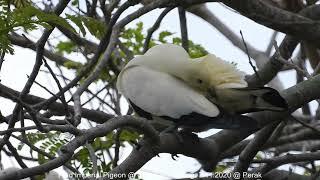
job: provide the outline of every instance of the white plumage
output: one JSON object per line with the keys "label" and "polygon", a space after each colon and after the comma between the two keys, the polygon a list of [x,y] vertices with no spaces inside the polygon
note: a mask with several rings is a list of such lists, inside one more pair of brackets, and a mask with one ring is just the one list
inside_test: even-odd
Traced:
{"label": "white plumage", "polygon": [[[179,46],[171,44],[165,44],[156,46],[148,50],[145,55],[141,55],[136,57],[127,64],[119,75],[117,86],[118,90],[126,97],[139,107],[152,114],[158,116],[168,116],[174,118],[179,118],[183,115],[187,115],[194,112],[211,117],[216,117],[219,113],[219,109],[213,103],[208,100],[202,92],[190,86],[193,82],[193,77],[202,76],[203,80],[207,79],[209,86],[213,84],[223,88],[230,87],[246,87],[246,83],[244,80],[244,74],[236,69],[233,65],[218,58],[210,54],[206,56],[192,60],[184,49]],[[197,70],[201,67],[201,71]],[[185,83],[189,81],[189,84]]]}
{"label": "white plumage", "polygon": [[146,67],[140,66],[132,66],[122,73],[122,79],[117,86],[125,88],[119,88],[123,95],[129,99],[135,104],[144,110],[156,116],[169,116],[173,118],[179,118],[183,115],[187,115],[194,112],[211,117],[216,117],[219,113],[218,108],[208,100],[200,93],[188,86],[182,81],[166,73],[155,71]]}
{"label": "white plumage", "polygon": [[271,88],[247,88],[247,84],[245,80],[245,74],[237,69],[234,64],[229,63],[211,54],[195,59],[190,59],[188,54],[182,47],[171,44],[156,45],[150,49],[143,55],[137,56],[133,59],[123,68],[118,77],[117,84],[117,89],[127,98],[134,109],[139,115],[150,119],[150,115],[160,117],[176,122],[181,126],[208,126],[206,129],[214,127],[219,128],[235,128],[252,127],[257,128],[257,123],[254,119],[239,114],[255,111],[259,111],[267,109],[279,111],[287,109],[286,101],[280,96],[278,92]]}

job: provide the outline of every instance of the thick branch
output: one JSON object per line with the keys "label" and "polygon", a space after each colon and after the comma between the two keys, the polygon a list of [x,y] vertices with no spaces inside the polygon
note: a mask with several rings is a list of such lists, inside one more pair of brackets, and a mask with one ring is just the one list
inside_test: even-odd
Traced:
{"label": "thick branch", "polygon": [[71,141],[67,144],[60,148],[61,152],[58,157],[43,164],[38,166],[29,168],[23,169],[5,174],[0,175],[0,179],[3,180],[20,179],[43,173],[43,172],[47,172],[63,165],[69,160],[70,160],[75,151],[81,146],[94,139],[97,137],[102,137],[109,133],[116,128],[128,126],[133,127],[144,134],[152,144],[158,144],[159,140],[158,132],[149,124],[147,120],[139,118],[134,118],[130,116],[124,116],[120,117],[114,118],[113,119],[103,124],[87,130],[82,134],[76,137]]}
{"label": "thick branch", "polygon": [[[281,9],[271,5],[265,1],[259,0],[243,0],[241,1],[224,1],[223,3],[239,12],[243,15],[249,18],[258,23],[266,26],[273,29],[293,36],[300,39],[307,40],[314,43],[320,47],[320,23],[318,22],[303,16],[287,11]],[[312,15],[312,18],[320,18],[320,8],[319,4],[314,6],[306,9],[304,15]]]}

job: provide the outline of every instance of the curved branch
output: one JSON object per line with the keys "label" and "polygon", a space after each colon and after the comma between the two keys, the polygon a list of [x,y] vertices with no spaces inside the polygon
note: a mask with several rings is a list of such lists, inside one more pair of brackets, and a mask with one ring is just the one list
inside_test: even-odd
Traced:
{"label": "curved branch", "polygon": [[307,15],[312,16],[311,18],[317,17],[318,19],[320,16],[320,5],[315,5],[304,10],[301,11],[303,15],[299,15],[288,11],[283,10],[274,6],[273,6],[266,2],[261,0],[245,0],[241,1],[224,1],[223,3],[239,12],[243,15],[249,18],[258,23],[278,31],[294,36],[294,37],[312,42],[318,46],[320,46],[320,23],[309,18],[302,16]]}
{"label": "curved branch", "polygon": [[[119,165],[110,172],[112,174],[124,173],[127,174],[131,172],[135,172],[138,170],[146,163],[159,153],[183,154],[184,155],[206,161],[211,160],[218,158],[219,146],[213,141],[206,139],[199,139],[192,136],[181,136],[180,141],[174,134],[170,133],[171,134],[164,134],[160,135],[160,142],[157,147],[152,147],[149,143],[145,141],[141,143],[142,147],[138,150],[133,150],[129,156]],[[100,179],[105,179],[104,177]]]}
{"label": "curved branch", "polygon": [[262,174],[266,174],[267,173],[273,169],[275,169],[275,168],[285,164],[301,162],[305,161],[309,161],[320,160],[320,152],[311,152],[313,153],[295,154],[290,154],[270,159],[263,159],[259,161],[267,164],[262,167],[254,170],[261,172]]}
{"label": "curved branch", "polygon": [[97,137],[102,137],[109,133],[115,129],[120,127],[129,126],[134,128],[143,133],[148,140],[152,144],[156,144],[160,142],[158,133],[150,124],[147,120],[140,118],[134,118],[131,116],[123,116],[121,117],[117,117],[112,119],[105,123],[85,131],[80,135],[76,137],[67,144],[61,147],[59,157],[58,157],[38,166],[19,170],[14,172],[11,172],[6,174],[0,175],[0,179],[5,180],[16,179],[20,179],[33,176],[35,175],[44,173],[61,166],[71,159],[76,149]]}
{"label": "curved branch", "polygon": [[149,29],[148,29],[143,48],[143,53],[144,53],[148,50],[150,41],[154,32],[160,27],[161,22],[166,15],[174,8],[170,7],[169,7],[164,10],[163,11],[159,16],[153,26]]}
{"label": "curved branch", "polygon": [[237,162],[234,168],[233,172],[240,172],[242,175],[242,173],[247,171],[250,164],[252,160],[260,149],[267,141],[277,125],[278,125],[278,121],[277,123],[273,123],[265,127],[256,134],[253,140],[250,141],[250,142],[241,153],[239,156],[239,160]]}

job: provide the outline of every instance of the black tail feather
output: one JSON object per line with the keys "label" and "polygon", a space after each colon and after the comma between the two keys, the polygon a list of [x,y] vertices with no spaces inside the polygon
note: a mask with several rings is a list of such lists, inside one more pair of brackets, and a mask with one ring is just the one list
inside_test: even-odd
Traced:
{"label": "black tail feather", "polygon": [[[170,118],[170,120],[175,121],[179,127],[181,127],[186,130],[195,132],[199,132],[211,129],[250,129],[255,130],[259,129],[259,125],[257,121],[256,120],[252,118],[247,116],[241,115],[222,114],[216,117],[209,117],[196,113],[191,113],[191,114],[183,116],[179,119],[174,119]],[[168,117],[163,117],[166,118]]]}
{"label": "black tail feather", "polygon": [[[236,113],[240,114],[266,110],[273,111],[285,111],[288,109],[288,105],[286,100],[282,97],[278,91],[272,88],[268,87],[264,87],[254,88],[249,87],[247,88],[236,88],[233,90],[238,90],[236,91],[246,93],[250,96],[247,97],[248,104],[243,104],[243,106],[238,107],[241,109]],[[234,101],[240,101],[241,99],[237,100]]]}
{"label": "black tail feather", "polygon": [[288,108],[288,105],[286,101],[279,93],[279,92],[274,89],[268,87],[264,87],[265,89],[269,89],[269,91],[262,95],[262,99],[271,104],[272,105],[282,108],[285,110],[289,109]]}

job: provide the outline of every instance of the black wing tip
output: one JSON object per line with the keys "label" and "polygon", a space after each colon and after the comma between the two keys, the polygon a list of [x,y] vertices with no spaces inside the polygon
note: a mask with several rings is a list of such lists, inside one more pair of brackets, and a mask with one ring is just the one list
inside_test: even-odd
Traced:
{"label": "black wing tip", "polygon": [[268,87],[264,87],[264,88],[270,90],[261,96],[267,102],[274,106],[279,108],[279,111],[284,111],[288,110],[288,104],[286,100],[282,97],[278,91],[272,88]]}
{"label": "black wing tip", "polygon": [[220,129],[241,130],[256,130],[260,129],[259,123],[253,118],[244,115],[232,114],[220,114],[219,116],[215,117],[210,117],[200,114],[194,112],[190,114],[182,116],[180,119],[175,119],[168,117],[161,117],[169,120],[174,121],[179,127],[183,127],[192,131],[196,132],[200,132],[205,131],[211,129]]}
{"label": "black wing tip", "polygon": [[[238,90],[265,90],[265,93],[261,95],[261,97],[262,99],[275,107],[277,108],[272,108],[272,111],[287,111],[289,107],[288,103],[287,102],[280,94],[277,90],[270,87],[249,87],[245,88],[235,88]],[[254,111],[259,111],[262,109],[258,109],[252,108],[256,110],[251,110]]]}

